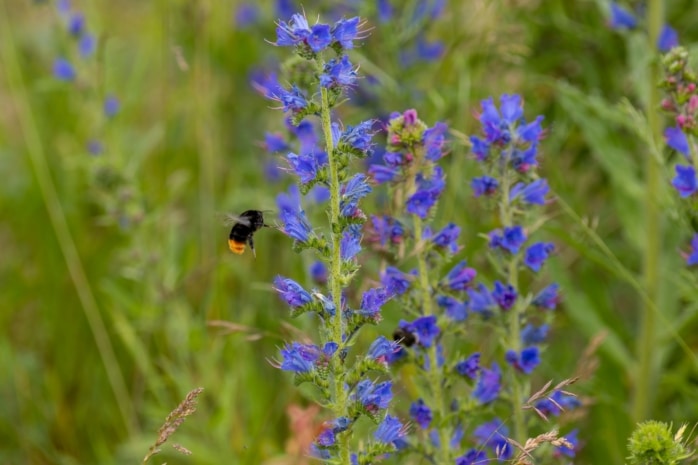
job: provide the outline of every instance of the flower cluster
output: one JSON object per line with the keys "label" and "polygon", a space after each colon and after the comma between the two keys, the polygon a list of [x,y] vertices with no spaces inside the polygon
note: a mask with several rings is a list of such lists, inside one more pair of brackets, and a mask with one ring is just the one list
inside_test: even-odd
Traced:
{"label": "flower cluster", "polygon": [[[638,26],[638,21],[634,14],[617,2],[611,2],[609,13],[609,26],[614,29],[618,30],[629,29],[634,29]],[[678,33],[670,26],[665,24],[659,34],[656,44],[658,50],[663,53],[667,52],[678,45]]]}
{"label": "flower cluster", "polygon": [[[662,109],[673,119],[673,125],[666,128],[664,132],[664,137],[667,145],[682,156],[681,161],[675,165],[675,176],[671,182],[678,194],[684,201],[687,207],[683,216],[690,223],[697,218],[695,213],[698,202],[698,150],[695,144],[695,139],[698,134],[698,75],[689,67],[688,58],[688,53],[684,47],[675,47],[663,57],[663,63],[665,75],[661,85],[667,95],[661,102]],[[698,265],[698,233],[694,233],[691,240],[690,249],[683,254],[688,266]]]}
{"label": "flower cluster", "polygon": [[[322,23],[310,25],[304,15],[294,14],[289,22],[278,22],[276,46],[293,47],[304,65],[305,74],[299,84],[285,88],[274,78],[258,81],[257,87],[266,97],[279,102],[287,116],[287,128],[299,141],[297,153],[289,150],[291,145],[282,137],[267,134],[265,144],[270,151],[284,153],[285,170],[294,175],[300,187],[293,186],[277,198],[281,231],[293,240],[295,250],[313,250],[319,259],[311,268],[312,279],[321,288],[308,290],[295,280],[278,275],[273,286],[294,317],[311,311],[320,318],[320,344],[291,342],[281,350],[277,367],[293,373],[297,383],[309,382],[318,387],[318,402],[330,409],[334,419],[327,422],[312,446],[312,454],[319,458],[344,463],[370,463],[402,446],[406,428],[399,419],[386,413],[393,396],[392,380],[387,379],[389,362],[398,350],[398,344],[383,337],[376,339],[365,354],[349,364],[348,355],[362,326],[380,321],[382,305],[405,290],[405,277],[398,272],[387,273],[381,281],[381,286],[366,290],[355,306],[346,296],[346,289],[359,268],[357,258],[362,248],[363,227],[366,217],[359,204],[372,190],[367,175],[348,172],[352,159],[366,157],[372,151],[373,121],[366,121],[351,127],[332,120],[332,109],[343,99],[356,78],[356,71],[345,52],[354,47],[354,41],[365,37],[359,18],[342,19],[331,25]],[[313,227],[302,205],[304,198],[316,187],[325,191],[329,221],[326,231]],[[364,415],[376,423],[373,440],[365,442],[361,451],[353,451],[357,445],[350,443],[355,422]],[[334,53],[334,57],[325,58],[327,53]]]}

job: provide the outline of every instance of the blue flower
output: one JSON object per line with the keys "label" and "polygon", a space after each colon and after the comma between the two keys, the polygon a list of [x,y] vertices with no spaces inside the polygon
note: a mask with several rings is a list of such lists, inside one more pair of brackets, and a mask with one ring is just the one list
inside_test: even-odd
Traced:
{"label": "blue flower", "polygon": [[332,41],[332,36],[330,30],[330,26],[325,24],[317,24],[310,27],[305,16],[298,14],[294,14],[289,22],[279,21],[277,25],[277,40],[273,45],[282,46],[294,46],[302,44],[308,45],[314,53],[318,53],[330,45]]}
{"label": "blue flower", "polygon": [[427,159],[436,162],[443,156],[442,149],[445,143],[445,134],[449,128],[445,123],[437,122],[434,127],[426,129],[423,134],[422,139]]}
{"label": "blue flower", "polygon": [[411,418],[423,429],[427,429],[432,420],[432,412],[430,408],[429,408],[421,398],[411,404],[409,411]]}
{"label": "blue flower", "polygon": [[452,297],[449,296],[439,295],[436,300],[439,307],[444,308],[447,316],[452,320],[458,322],[466,320],[467,316],[467,305],[464,303]]}
{"label": "blue flower", "polygon": [[678,34],[677,31],[668,25],[665,24],[662,29],[658,38],[657,39],[657,46],[659,50],[663,53],[669,52],[673,48],[678,46],[679,44]]}
{"label": "blue flower", "polygon": [[344,231],[340,243],[341,258],[345,261],[350,260],[356,256],[361,250],[361,225],[352,224]]}
{"label": "blue flower", "polygon": [[512,166],[517,172],[526,173],[532,168],[537,166],[538,164],[536,157],[537,153],[537,144],[533,143],[526,150],[514,149],[514,150],[511,156],[511,162]]}
{"label": "blue flower", "polygon": [[550,310],[554,310],[561,299],[559,292],[559,285],[555,283],[549,285],[545,288],[533,299],[532,304],[538,307]]}
{"label": "blue flower", "polygon": [[332,457],[331,451],[329,449],[321,448],[314,442],[310,445],[309,455],[312,457],[324,460],[330,460]]}
{"label": "blue flower", "polygon": [[317,177],[318,171],[317,159],[311,155],[298,155],[292,152],[289,152],[286,157],[291,170],[299,177],[301,183],[305,184],[311,182]]}
{"label": "blue flower", "polygon": [[380,23],[386,23],[392,18],[393,14],[393,10],[391,5],[388,0],[377,0],[377,7],[378,19]]}
{"label": "blue flower", "polygon": [[513,254],[519,253],[520,247],[526,242],[526,234],[521,226],[516,225],[511,227],[505,227],[503,233],[499,229],[489,233],[490,241],[489,246],[492,248],[502,248]]}
{"label": "blue flower", "polygon": [[686,157],[689,157],[690,151],[688,140],[684,132],[678,127],[667,127],[664,132],[664,136],[666,144],[673,149],[681,153]]}
{"label": "blue flower", "polygon": [[520,96],[516,94],[512,95],[503,94],[500,98],[500,107],[502,119],[509,124],[513,124],[518,121],[523,117],[523,109],[522,100]]}
{"label": "blue flower", "polygon": [[297,86],[293,85],[290,91],[287,90],[280,86],[272,90],[273,92],[272,97],[282,103],[284,112],[290,111],[295,113],[306,108],[308,103],[302,92]]}
{"label": "blue flower", "polygon": [[451,270],[446,277],[450,289],[457,291],[464,291],[469,288],[477,273],[473,268],[469,268],[466,261],[462,260],[455,266]]}
{"label": "blue flower", "polygon": [[360,22],[359,17],[354,17],[349,19],[340,19],[332,28],[331,34],[334,40],[340,44],[343,49],[352,49],[354,46],[353,42],[354,40],[363,38],[359,30]]}
{"label": "blue flower", "polygon": [[505,311],[510,309],[514,304],[518,296],[516,289],[510,284],[504,285],[499,281],[495,281],[494,286],[492,293],[492,296],[497,303],[501,309]]}
{"label": "blue flower", "polygon": [[281,231],[290,237],[300,242],[307,242],[310,236],[312,229],[306,218],[305,214],[300,205],[300,196],[296,187],[292,186],[288,194],[281,194],[277,196],[277,204],[279,211],[279,219],[282,225]]}
{"label": "blue flower", "polygon": [[554,245],[550,243],[539,242],[527,247],[524,258],[524,264],[530,269],[535,272],[538,272],[554,249]]}
{"label": "blue flower", "polygon": [[371,215],[372,235],[370,239],[373,242],[378,242],[381,246],[385,246],[388,242],[395,244],[402,242],[404,235],[404,228],[400,222],[394,218],[386,215],[380,216]]}
{"label": "blue flower", "polygon": [[382,306],[393,297],[385,288],[372,288],[363,293],[361,305],[361,313],[371,316],[377,316],[379,313]]}
{"label": "blue flower", "polygon": [[324,262],[320,261],[315,261],[311,266],[309,270],[312,280],[319,285],[323,285],[327,283],[328,277],[328,272],[327,267]]}
{"label": "blue flower", "polygon": [[571,410],[578,407],[582,404],[575,396],[567,395],[559,391],[554,391],[552,395],[535,403],[535,409],[547,416],[557,416],[561,414],[563,410]]}
{"label": "blue flower", "polygon": [[418,216],[424,220],[431,208],[435,204],[445,187],[444,175],[442,170],[439,166],[435,166],[432,178],[425,178],[420,172],[416,178],[417,190],[407,201],[407,211]]}
{"label": "blue flower", "polygon": [[353,397],[354,399],[359,401],[368,412],[375,413],[382,409],[387,408],[392,398],[392,381],[386,381],[376,385],[370,380],[366,379],[357,383]]}
{"label": "blue flower", "polygon": [[691,248],[689,252],[685,257],[687,266],[691,266],[698,265],[698,234],[694,234],[691,243]]}
{"label": "blue flower", "polygon": [[479,377],[476,386],[472,393],[473,397],[478,400],[482,404],[486,404],[496,400],[501,389],[501,371],[499,367],[496,363],[491,364],[493,369],[481,368]]}
{"label": "blue flower", "polygon": [[528,345],[539,344],[545,341],[547,337],[549,329],[549,324],[544,324],[538,327],[534,326],[533,324],[529,323],[521,331],[521,339],[524,345]]}
{"label": "blue flower", "polygon": [[341,187],[342,196],[341,194],[340,209],[342,215],[348,217],[354,216],[358,207],[358,201],[369,194],[373,190],[367,182],[367,177],[363,174],[359,173],[355,175]]}
{"label": "blue flower", "polygon": [[370,151],[373,134],[371,131],[373,124],[373,120],[369,120],[363,122],[356,126],[348,126],[346,130],[341,134],[340,143],[344,143],[359,151],[368,153]]}
{"label": "blue flower", "polygon": [[543,133],[543,129],[541,123],[545,117],[542,116],[537,116],[535,120],[527,124],[522,125],[517,128],[517,132],[518,138],[526,142],[534,144],[542,137]]}
{"label": "blue flower", "polygon": [[100,155],[103,153],[104,149],[102,142],[96,139],[92,139],[88,141],[87,146],[88,151],[90,154],[95,156]]}
{"label": "blue flower", "polygon": [[411,285],[411,280],[409,276],[395,267],[388,266],[381,277],[381,283],[390,294],[397,296],[404,294],[408,290]]}
{"label": "blue flower", "polygon": [[67,28],[69,33],[75,37],[81,36],[85,29],[85,19],[83,13],[77,12],[72,14],[68,20]]}
{"label": "blue flower", "polygon": [[324,67],[324,71],[319,78],[321,86],[326,88],[343,87],[351,86],[357,80],[357,74],[347,55],[343,55],[340,60],[333,58],[326,63]]}
{"label": "blue flower", "polygon": [[556,457],[565,456],[572,458],[574,458],[578,449],[579,449],[578,431],[579,430],[575,429],[565,436],[563,437],[573,446],[572,450],[564,446],[559,446],[555,448],[554,454]]}
{"label": "blue flower", "polygon": [[469,307],[471,311],[482,314],[485,318],[491,316],[497,305],[491,294],[485,285],[480,283],[477,290],[469,289],[467,291],[470,300],[469,303]]}
{"label": "blue flower", "polygon": [[383,421],[379,425],[374,434],[375,439],[386,444],[391,444],[403,438],[406,433],[405,428],[397,417],[394,417],[387,414]]}
{"label": "blue flower", "polygon": [[480,138],[476,136],[470,136],[471,148],[471,152],[474,154],[477,161],[483,161],[487,158],[489,154],[490,146],[489,142]]}
{"label": "blue flower", "polygon": [[686,198],[692,195],[698,191],[698,178],[694,167],[690,166],[677,165],[675,169],[677,174],[675,178],[672,180],[672,184],[679,193],[682,198]]}
{"label": "blue flower", "polygon": [[471,182],[471,186],[474,192],[475,198],[483,195],[490,195],[494,194],[497,190],[499,184],[498,180],[492,177],[488,176],[479,177],[473,178]]}
{"label": "blue flower", "polygon": [[472,379],[476,378],[478,373],[480,370],[480,352],[472,353],[468,358],[457,363],[455,367],[457,373],[463,376],[467,376]]}
{"label": "blue flower", "polygon": [[480,465],[488,461],[486,453],[484,451],[473,448],[471,449],[465,454],[455,459],[455,465]]}
{"label": "blue flower", "polygon": [[288,17],[294,13],[295,9],[293,0],[276,0],[275,5],[276,18]]}
{"label": "blue flower", "polygon": [[[505,121],[501,119],[492,97],[481,101],[481,113],[479,117],[487,142],[490,144],[507,145],[511,140],[510,125],[514,121]],[[508,97],[504,95],[501,97],[505,98]]]}
{"label": "blue flower", "polygon": [[285,91],[278,81],[276,74],[272,72],[268,73],[260,70],[254,70],[250,75],[250,83],[254,89],[266,98],[270,99],[281,100],[276,96]]}
{"label": "blue flower", "polygon": [[320,358],[321,354],[320,350],[317,346],[310,344],[302,344],[294,341],[291,345],[287,345],[280,351],[283,358],[280,368],[286,371],[292,371],[298,373],[303,373],[313,371],[315,362]]}
{"label": "blue flower", "polygon": [[530,374],[540,362],[539,350],[537,346],[530,346],[522,350],[520,354],[518,354],[512,350],[508,350],[505,355],[505,360],[518,370],[526,374]]}
{"label": "blue flower", "polygon": [[96,48],[96,38],[92,35],[88,33],[84,33],[80,38],[78,44],[78,50],[80,54],[83,58],[87,58],[91,56],[94,52]]}
{"label": "blue flower", "polygon": [[276,276],[274,280],[275,289],[286,303],[292,307],[296,308],[307,304],[312,301],[311,295],[306,291],[305,291],[301,285],[289,278],[284,278],[280,276]]}
{"label": "blue flower", "polygon": [[120,105],[119,101],[116,97],[112,95],[108,95],[105,99],[104,104],[104,112],[107,117],[113,117],[119,110]]}
{"label": "blue flower", "polygon": [[266,132],[264,140],[264,149],[269,152],[282,152],[288,150],[289,146],[282,135]]}
{"label": "blue flower", "polygon": [[490,448],[496,454],[498,461],[504,461],[510,459],[513,454],[513,448],[506,438],[508,434],[508,429],[497,417],[490,422],[485,423],[475,428],[473,435],[484,445]]}
{"label": "blue flower", "polygon": [[454,223],[450,223],[431,238],[432,241],[437,247],[446,248],[452,253],[458,252],[459,247],[457,243],[461,228]]}
{"label": "blue flower", "polygon": [[336,442],[335,432],[331,429],[324,429],[318,436],[316,441],[320,446],[327,447],[333,446]]}
{"label": "blue flower", "polygon": [[615,2],[611,2],[610,8],[611,8],[610,15],[611,13],[610,23],[610,27],[614,29],[622,29],[624,28],[631,29],[635,27],[637,23],[636,18],[628,11],[619,5]]}
{"label": "blue flower", "polygon": [[379,336],[371,345],[368,350],[367,355],[368,358],[374,359],[380,362],[387,362],[399,349],[399,345],[395,342],[389,340],[383,336]]}
{"label": "blue flower", "polygon": [[513,201],[520,196],[522,197],[524,202],[530,204],[545,205],[545,197],[549,191],[549,186],[546,179],[538,179],[527,185],[523,183],[517,183],[512,189],[510,193],[510,201]]}
{"label": "blue flower", "polygon": [[409,325],[410,331],[416,335],[419,344],[424,347],[431,347],[440,334],[440,329],[438,325],[436,316],[432,315],[430,316],[425,316],[417,318]]}
{"label": "blue flower", "polygon": [[63,81],[71,81],[75,79],[76,75],[75,70],[72,65],[68,60],[62,58],[58,58],[54,60],[53,67],[53,73],[56,78]]}
{"label": "blue flower", "polygon": [[374,181],[379,184],[392,181],[399,175],[400,171],[397,169],[389,166],[377,164],[373,164],[369,167],[368,172],[369,174]]}
{"label": "blue flower", "polygon": [[241,29],[245,28],[248,26],[253,25],[258,22],[259,16],[259,8],[256,4],[252,3],[244,3],[238,5],[235,12],[235,24]]}

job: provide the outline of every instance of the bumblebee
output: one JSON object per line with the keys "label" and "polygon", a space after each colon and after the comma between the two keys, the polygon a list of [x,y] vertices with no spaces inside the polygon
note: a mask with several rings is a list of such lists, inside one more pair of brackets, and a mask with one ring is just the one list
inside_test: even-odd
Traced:
{"label": "bumblebee", "polygon": [[405,347],[410,347],[416,343],[417,341],[416,335],[415,335],[406,329],[399,326],[393,333],[393,340],[401,345]]}
{"label": "bumblebee", "polygon": [[229,236],[228,243],[230,250],[236,254],[243,254],[247,245],[249,245],[250,249],[256,258],[254,246],[253,236],[255,232],[264,227],[270,227],[270,225],[265,224],[262,211],[254,210],[247,210],[238,216],[234,215],[227,215],[226,222],[232,225]]}

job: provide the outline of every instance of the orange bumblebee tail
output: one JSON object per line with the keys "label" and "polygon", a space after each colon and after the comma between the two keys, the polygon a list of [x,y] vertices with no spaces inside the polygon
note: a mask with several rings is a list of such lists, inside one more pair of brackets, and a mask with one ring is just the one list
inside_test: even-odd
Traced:
{"label": "orange bumblebee tail", "polygon": [[244,242],[238,242],[234,240],[230,239],[228,240],[229,248],[233,253],[237,254],[241,254],[245,251],[246,245]]}

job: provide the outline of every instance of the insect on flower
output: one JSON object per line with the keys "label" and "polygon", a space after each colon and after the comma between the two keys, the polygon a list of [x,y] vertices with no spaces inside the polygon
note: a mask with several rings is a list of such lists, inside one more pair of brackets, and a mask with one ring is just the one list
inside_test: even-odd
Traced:
{"label": "insect on flower", "polygon": [[236,254],[242,254],[245,250],[247,244],[256,258],[253,237],[255,232],[264,227],[270,227],[272,226],[264,223],[263,211],[255,210],[247,210],[239,215],[225,214],[225,225],[232,225],[229,235],[228,244],[231,251]]}

